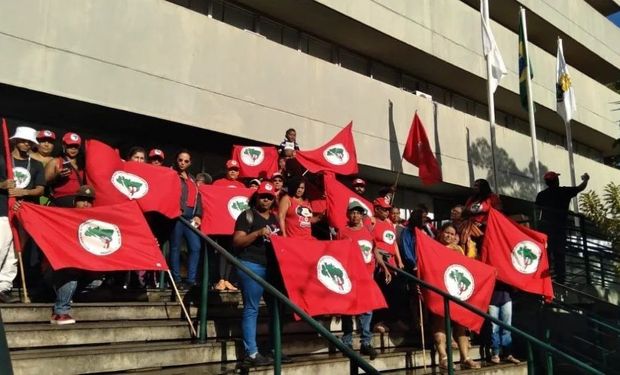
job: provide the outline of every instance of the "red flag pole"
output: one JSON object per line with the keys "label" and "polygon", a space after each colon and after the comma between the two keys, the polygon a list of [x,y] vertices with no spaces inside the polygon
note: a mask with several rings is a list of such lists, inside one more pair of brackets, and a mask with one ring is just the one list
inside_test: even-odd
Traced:
{"label": "red flag pole", "polygon": [[[29,298],[25,281],[25,277],[23,264],[22,249],[18,231],[14,224],[14,219],[15,211],[12,209],[16,201],[15,197],[8,196],[8,212],[9,222],[13,238],[14,249],[17,252],[22,284],[23,298],[24,303],[29,303],[31,302]],[[8,130],[5,118],[2,118],[2,130],[3,142],[5,153],[5,161],[7,176],[7,180],[13,180],[12,156],[9,144],[9,139]]]}

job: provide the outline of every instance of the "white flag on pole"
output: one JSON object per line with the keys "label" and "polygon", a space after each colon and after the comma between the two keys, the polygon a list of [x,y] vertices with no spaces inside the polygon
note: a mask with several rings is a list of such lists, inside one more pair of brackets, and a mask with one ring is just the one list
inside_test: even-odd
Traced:
{"label": "white flag on pole", "polygon": [[490,26],[490,21],[486,18],[488,14],[488,10],[484,9],[486,5],[485,1],[481,0],[481,13],[482,35],[483,52],[486,58],[491,60],[491,76],[488,78],[490,82],[491,92],[495,92],[503,76],[507,74],[507,69],[493,35]]}
{"label": "white flag on pole", "polygon": [[576,112],[576,102],[571,80],[567,65],[564,58],[562,45],[562,41],[559,37],[558,40],[556,70],[556,88],[557,110],[558,114],[561,116],[565,123],[569,123],[573,117],[573,113]]}

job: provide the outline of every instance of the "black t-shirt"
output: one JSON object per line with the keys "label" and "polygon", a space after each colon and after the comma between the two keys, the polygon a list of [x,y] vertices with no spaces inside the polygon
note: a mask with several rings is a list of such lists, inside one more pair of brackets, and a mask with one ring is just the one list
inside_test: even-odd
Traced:
{"label": "black t-shirt", "polygon": [[542,208],[542,213],[541,220],[543,225],[548,228],[565,228],[568,214],[568,210],[571,199],[575,197],[581,190],[577,187],[558,187],[552,188],[550,187],[540,192],[539,192],[536,198],[536,204]]}
{"label": "black t-shirt", "polygon": [[[271,243],[268,239],[261,236],[248,246],[239,250],[239,259],[266,266],[268,262],[268,258],[273,251]],[[266,219],[257,212],[256,210],[252,209],[253,219],[251,225],[248,221],[246,211],[242,212],[238,217],[235,224],[235,231],[242,231],[246,233],[250,233],[265,227],[268,226],[272,229],[272,231],[278,228],[278,222],[274,214],[270,213],[269,219]]]}
{"label": "black t-shirt", "polygon": [[[38,161],[31,158],[22,160],[13,158],[13,172],[17,188],[29,189],[33,189],[39,186],[45,186],[46,184],[44,173],[44,168],[41,162]],[[38,202],[40,197],[33,197],[29,196],[24,198],[25,201],[32,202]]]}

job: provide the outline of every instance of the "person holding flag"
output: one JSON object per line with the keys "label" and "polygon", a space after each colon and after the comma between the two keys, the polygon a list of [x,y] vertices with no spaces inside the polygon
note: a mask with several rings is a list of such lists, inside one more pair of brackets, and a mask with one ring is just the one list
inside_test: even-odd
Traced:
{"label": "person holding flag", "polygon": [[243,183],[238,180],[239,176],[239,163],[235,160],[228,160],[226,163],[226,174],[224,178],[216,179],[218,180],[213,181],[212,186],[223,186],[233,188],[244,188],[246,187]]}
{"label": "person holding flag", "polygon": [[75,192],[78,191],[79,187],[84,184],[85,179],[83,167],[78,161],[82,141],[79,135],[72,132],[68,132],[62,136],[63,151],[61,156],[56,158],[48,163],[45,168],[45,177],[51,191],[51,204],[58,207],[73,207]]}

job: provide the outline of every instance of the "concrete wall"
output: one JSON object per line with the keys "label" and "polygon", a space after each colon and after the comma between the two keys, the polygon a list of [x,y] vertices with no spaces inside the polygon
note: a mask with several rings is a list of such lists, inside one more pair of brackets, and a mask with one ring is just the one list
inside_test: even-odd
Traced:
{"label": "concrete wall", "polygon": [[[319,146],[353,119],[359,163],[388,170],[401,153],[414,111],[418,109],[432,143],[438,145],[446,182],[469,187],[474,178],[488,176],[488,125],[482,120],[439,105],[435,123],[433,103],[396,88],[272,42],[264,38],[211,19],[165,1],[137,0],[132,1],[116,0],[26,0],[19,2],[0,2],[0,12],[5,20],[0,25],[0,82],[169,120],[224,133],[279,144],[286,128],[296,127],[303,149]],[[532,178],[527,169],[532,155],[528,138],[508,129],[498,128],[498,145],[506,151],[505,163],[500,164],[505,179],[499,192],[517,197],[533,198]],[[608,180],[620,180],[619,171],[577,156],[577,172],[587,170],[595,176],[592,186],[598,189]],[[568,175],[565,151],[539,143],[542,164]],[[405,173],[417,175],[416,167],[405,165]],[[470,63],[483,63],[469,50]]]}

